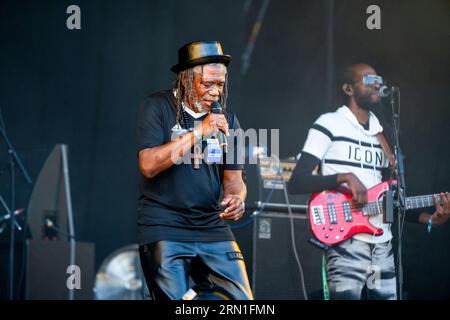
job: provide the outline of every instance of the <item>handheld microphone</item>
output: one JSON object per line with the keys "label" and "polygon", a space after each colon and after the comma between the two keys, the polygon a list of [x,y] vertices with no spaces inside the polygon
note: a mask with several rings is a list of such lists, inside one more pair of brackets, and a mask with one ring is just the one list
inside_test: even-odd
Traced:
{"label": "handheld microphone", "polygon": [[[227,149],[228,145],[227,138],[224,132],[220,129],[219,130],[219,144],[224,147],[224,152],[227,153]],[[218,114],[223,114],[223,111],[221,105],[217,102],[216,101],[212,103],[211,108],[211,113]]]}
{"label": "handheld microphone", "polygon": [[380,87],[378,92],[380,96],[384,98],[390,96],[396,89],[396,87],[388,87],[384,85]]}

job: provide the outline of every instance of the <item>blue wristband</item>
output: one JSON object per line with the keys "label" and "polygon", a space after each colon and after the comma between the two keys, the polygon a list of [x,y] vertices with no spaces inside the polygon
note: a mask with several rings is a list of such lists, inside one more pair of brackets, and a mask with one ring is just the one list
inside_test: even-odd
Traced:
{"label": "blue wristband", "polygon": [[428,221],[427,229],[428,233],[431,233],[432,225],[432,215],[431,215]]}

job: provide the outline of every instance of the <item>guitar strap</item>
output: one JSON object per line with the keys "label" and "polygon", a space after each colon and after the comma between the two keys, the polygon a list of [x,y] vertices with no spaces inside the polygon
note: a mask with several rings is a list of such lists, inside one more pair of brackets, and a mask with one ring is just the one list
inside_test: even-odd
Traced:
{"label": "guitar strap", "polygon": [[377,137],[381,145],[381,146],[389,161],[391,168],[395,168],[396,163],[394,155],[390,147],[384,134],[382,132],[377,134]]}

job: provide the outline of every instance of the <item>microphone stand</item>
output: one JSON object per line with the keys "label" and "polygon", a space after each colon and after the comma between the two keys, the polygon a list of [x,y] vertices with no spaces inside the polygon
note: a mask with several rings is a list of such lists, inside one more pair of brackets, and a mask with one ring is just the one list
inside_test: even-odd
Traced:
{"label": "microphone stand", "polygon": [[394,140],[394,152],[397,163],[397,176],[398,174],[397,190],[398,202],[397,200],[398,214],[398,232],[397,255],[397,276],[398,298],[399,300],[403,300],[403,277],[402,254],[402,225],[403,219],[406,209],[406,186],[404,174],[404,165],[403,160],[404,156],[401,150],[399,140],[400,107],[400,97],[399,100],[399,112],[396,114],[394,107],[394,93],[396,89],[399,93],[399,88],[396,88],[391,91],[390,100],[392,110],[393,118]]}
{"label": "microphone stand", "polygon": [[[0,202],[7,213],[7,214],[0,217],[0,223],[11,218],[11,211],[4,200],[2,196],[0,194]],[[16,219],[15,226],[20,232],[22,229]],[[14,214],[16,215],[20,213],[18,210],[15,210]],[[1,227],[0,229],[0,233],[2,233]]]}
{"label": "microphone stand", "polygon": [[7,146],[9,156],[11,181],[11,201],[10,206],[11,210],[10,225],[10,236],[9,259],[8,286],[9,288],[9,299],[12,300],[14,299],[14,253],[15,231],[16,220],[14,212],[15,204],[15,169],[16,165],[17,165],[28,183],[32,185],[32,181],[25,168],[19,158],[15,150],[7,136],[6,132],[4,127],[0,126],[0,132]]}

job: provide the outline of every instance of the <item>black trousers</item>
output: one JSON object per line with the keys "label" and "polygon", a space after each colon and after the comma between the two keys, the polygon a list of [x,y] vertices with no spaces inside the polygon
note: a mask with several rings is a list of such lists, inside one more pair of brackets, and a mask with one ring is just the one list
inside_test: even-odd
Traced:
{"label": "black trousers", "polygon": [[236,300],[253,300],[253,295],[249,283],[244,261],[236,241],[204,242],[181,242],[164,240],[149,244],[139,246],[141,264],[149,290],[154,300],[180,300],[189,289],[189,276],[196,285],[211,285],[221,288]]}

